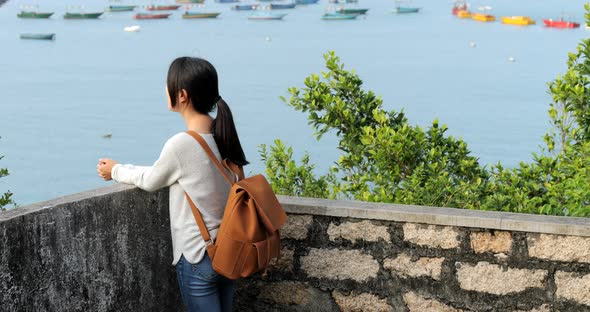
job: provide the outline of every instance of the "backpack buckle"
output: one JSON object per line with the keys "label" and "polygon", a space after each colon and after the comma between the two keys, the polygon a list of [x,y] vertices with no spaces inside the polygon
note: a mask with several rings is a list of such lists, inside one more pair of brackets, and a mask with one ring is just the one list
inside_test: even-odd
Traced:
{"label": "backpack buckle", "polygon": [[207,247],[208,247],[214,244],[213,240],[209,239],[210,240],[205,241]]}

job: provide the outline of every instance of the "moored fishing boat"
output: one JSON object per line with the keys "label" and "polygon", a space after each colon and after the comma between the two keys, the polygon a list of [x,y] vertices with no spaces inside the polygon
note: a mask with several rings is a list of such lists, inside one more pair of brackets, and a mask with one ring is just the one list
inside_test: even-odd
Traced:
{"label": "moored fishing boat", "polygon": [[134,5],[109,5],[105,10],[105,11],[110,12],[123,12],[132,11],[134,10],[136,6]]}
{"label": "moored fishing boat", "polygon": [[475,13],[471,15],[472,19],[477,21],[486,22],[491,22],[496,20],[495,16],[485,13],[492,9],[492,7],[488,6],[484,6],[477,9],[483,12],[481,13]]}
{"label": "moored fishing boat", "polygon": [[167,19],[171,14],[168,13],[164,14],[153,14],[139,13],[134,16],[134,19],[142,20],[147,19]]}
{"label": "moored fishing boat", "polygon": [[185,4],[201,4],[205,2],[205,0],[176,0],[176,3]]}
{"label": "moored fishing boat", "polygon": [[46,19],[50,17],[55,13],[53,12],[40,12],[26,11],[22,11],[16,15],[19,18],[27,18],[42,19]]}
{"label": "moored fishing boat", "polygon": [[215,0],[215,2],[222,3],[236,3],[240,1],[238,0]]}
{"label": "moored fishing boat", "polygon": [[287,15],[286,13],[282,13],[262,12],[258,12],[249,16],[248,19],[253,20],[281,20]]}
{"label": "moored fishing boat", "polygon": [[232,10],[242,11],[246,11],[255,10],[260,6],[257,4],[238,4],[231,7]]}
{"label": "moored fishing boat", "polygon": [[357,8],[340,8],[336,10],[337,13],[346,14],[357,14],[361,15],[366,14],[369,9]]}
{"label": "moored fishing boat", "polygon": [[411,7],[406,7],[398,6],[392,11],[395,13],[401,14],[408,13],[418,13],[420,9],[421,8]]}
{"label": "moored fishing boat", "polygon": [[526,25],[534,25],[535,23],[536,22],[529,17],[527,16],[509,16],[507,17],[501,17],[502,23],[506,24],[517,25],[525,26]]}
{"label": "moored fishing boat", "polygon": [[215,18],[217,17],[222,13],[218,12],[212,12],[208,13],[202,12],[187,12],[182,15],[183,20],[184,19],[198,19],[211,18]]}
{"label": "moored fishing boat", "polygon": [[169,11],[176,10],[181,7],[179,6],[181,5],[150,5],[146,7],[146,10],[151,11]]}
{"label": "moored fishing boat", "polygon": [[296,7],[296,4],[294,3],[272,3],[270,4],[270,8],[271,10],[286,9],[292,9]]}
{"label": "moored fishing boat", "polygon": [[345,14],[334,12],[328,12],[323,15],[322,14],[322,19],[325,20],[350,20],[355,19],[360,15],[358,14]]}
{"label": "moored fishing boat", "polygon": [[54,40],[55,38],[55,34],[53,33],[22,33],[24,34],[20,34],[20,38],[23,39],[42,40]]}
{"label": "moored fishing boat", "polygon": [[63,17],[65,18],[63,19],[97,19],[105,12],[85,13],[78,13],[66,12]]}
{"label": "moored fishing boat", "polygon": [[471,18],[471,12],[466,10],[460,10],[459,12],[458,10],[457,17],[460,18]]}
{"label": "moored fishing boat", "polygon": [[315,4],[319,2],[319,0],[295,0],[295,3],[298,5],[304,5]]}
{"label": "moored fishing boat", "polygon": [[544,24],[548,27],[561,28],[577,28],[581,26],[579,25],[581,24],[570,21],[566,21],[561,18],[557,20],[549,19],[543,19]]}

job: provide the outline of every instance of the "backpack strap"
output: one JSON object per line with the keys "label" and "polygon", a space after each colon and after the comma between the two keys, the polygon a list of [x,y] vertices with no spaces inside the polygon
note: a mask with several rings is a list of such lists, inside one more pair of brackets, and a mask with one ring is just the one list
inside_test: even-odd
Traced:
{"label": "backpack strap", "polygon": [[193,213],[195,219],[200,231],[203,238],[206,244],[209,255],[212,260],[213,256],[209,250],[209,246],[213,245],[214,244],[206,227],[203,219],[202,216],[194,203],[186,191],[185,190],[185,195]]}
{"label": "backpack strap", "polygon": [[[223,168],[225,168],[223,166],[215,156],[213,152],[209,146],[205,141],[199,134],[194,131],[191,130],[185,131],[190,135],[199,143],[213,163],[218,169],[223,176],[228,182],[231,186],[234,183]],[[233,174],[233,170],[229,169],[231,170]]]}

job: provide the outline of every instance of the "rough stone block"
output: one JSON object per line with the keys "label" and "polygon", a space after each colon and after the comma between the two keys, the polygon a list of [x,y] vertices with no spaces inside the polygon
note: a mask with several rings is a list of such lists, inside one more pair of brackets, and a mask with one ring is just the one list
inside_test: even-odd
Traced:
{"label": "rough stone block", "polygon": [[404,303],[405,301],[406,305],[410,312],[461,312],[462,310],[455,309],[444,304],[434,299],[430,299],[420,296],[413,292],[408,292],[403,295]]}
{"label": "rough stone block", "polygon": [[345,295],[337,291],[333,291],[333,297],[342,312],[384,312],[393,311],[393,307],[388,304],[386,299],[380,299],[376,296],[372,294],[366,293],[361,294],[357,295]]}
{"label": "rough stone block", "polygon": [[280,252],[280,257],[278,258],[273,259],[270,264],[270,270],[281,271],[289,272],[293,271],[293,265],[294,251],[290,249],[286,248],[282,248]]}
{"label": "rough stone block", "polygon": [[530,310],[516,310],[512,312],[551,312],[551,306],[548,304],[543,304],[543,305],[536,307]]}
{"label": "rough stone block", "polygon": [[413,243],[423,246],[433,247],[437,247],[445,249],[457,248],[460,244],[459,236],[461,232],[456,228],[447,226],[425,225],[413,223],[405,223],[403,226],[404,240]]}
{"label": "rough stone block", "polygon": [[544,281],[547,275],[547,271],[543,270],[526,269],[506,268],[483,261],[474,265],[467,263],[456,263],[457,271],[457,278],[462,289],[470,290],[498,295],[503,295],[521,292],[528,288],[540,288],[544,287]]}
{"label": "rough stone block", "polygon": [[272,302],[275,304],[284,305],[295,305],[299,306],[305,310],[316,310],[312,308],[315,307],[321,310],[323,306],[326,309],[332,305],[329,294],[323,292],[315,288],[300,282],[285,281],[279,282],[265,284],[261,289],[260,294],[258,298],[264,300]]}
{"label": "rough stone block", "polygon": [[528,234],[527,237],[528,250],[529,256],[544,259],[568,262],[579,262],[590,263],[590,237],[586,237],[559,235],[539,234]]}
{"label": "rough stone block", "polygon": [[557,287],[556,294],[557,297],[572,300],[578,303],[590,306],[590,274],[580,276],[579,274],[568,272],[561,271],[557,271],[555,275],[555,282]]}
{"label": "rough stone block", "polygon": [[301,269],[310,277],[335,279],[340,280],[351,279],[360,282],[366,281],[377,276],[379,269],[379,264],[371,255],[363,253],[359,250],[320,249],[312,248],[308,255],[300,258],[301,264]]}
{"label": "rough stone block", "polygon": [[292,214],[288,216],[286,224],[281,228],[281,238],[291,238],[299,240],[307,239],[308,230],[313,221],[313,217],[309,215],[296,215]]}
{"label": "rough stone block", "polygon": [[411,277],[428,276],[436,280],[440,279],[444,258],[435,258],[423,257],[414,261],[409,254],[404,253],[393,259],[384,259],[384,268],[390,270],[395,273],[398,273],[406,277]]}
{"label": "rough stone block", "polygon": [[475,232],[471,233],[470,238],[471,242],[471,246],[474,252],[479,253],[489,252],[498,253],[503,253],[507,254],[510,253],[512,246],[512,237],[510,232],[502,231],[494,231],[493,233],[489,232]]}
{"label": "rough stone block", "polygon": [[327,231],[327,233],[332,241],[334,241],[339,238],[355,242],[359,240],[374,242],[378,241],[380,238],[387,242],[392,242],[386,226],[381,226],[375,225],[368,220],[364,220],[360,222],[345,222],[339,225],[331,223]]}

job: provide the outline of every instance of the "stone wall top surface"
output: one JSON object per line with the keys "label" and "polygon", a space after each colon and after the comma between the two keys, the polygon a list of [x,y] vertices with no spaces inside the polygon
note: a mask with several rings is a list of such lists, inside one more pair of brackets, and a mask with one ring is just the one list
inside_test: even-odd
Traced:
{"label": "stone wall top surface", "polygon": [[[305,214],[393,221],[480,228],[564,235],[573,235],[590,237],[590,218],[563,217],[489,211],[470,210],[462,209],[394,204],[374,203],[355,201],[333,200],[284,196],[278,196],[280,201],[287,212],[295,214]],[[116,184],[105,187],[65,196],[42,202],[9,210],[0,214],[0,222],[43,209],[48,209],[55,206],[84,199],[133,189],[133,186],[122,184]]]}

